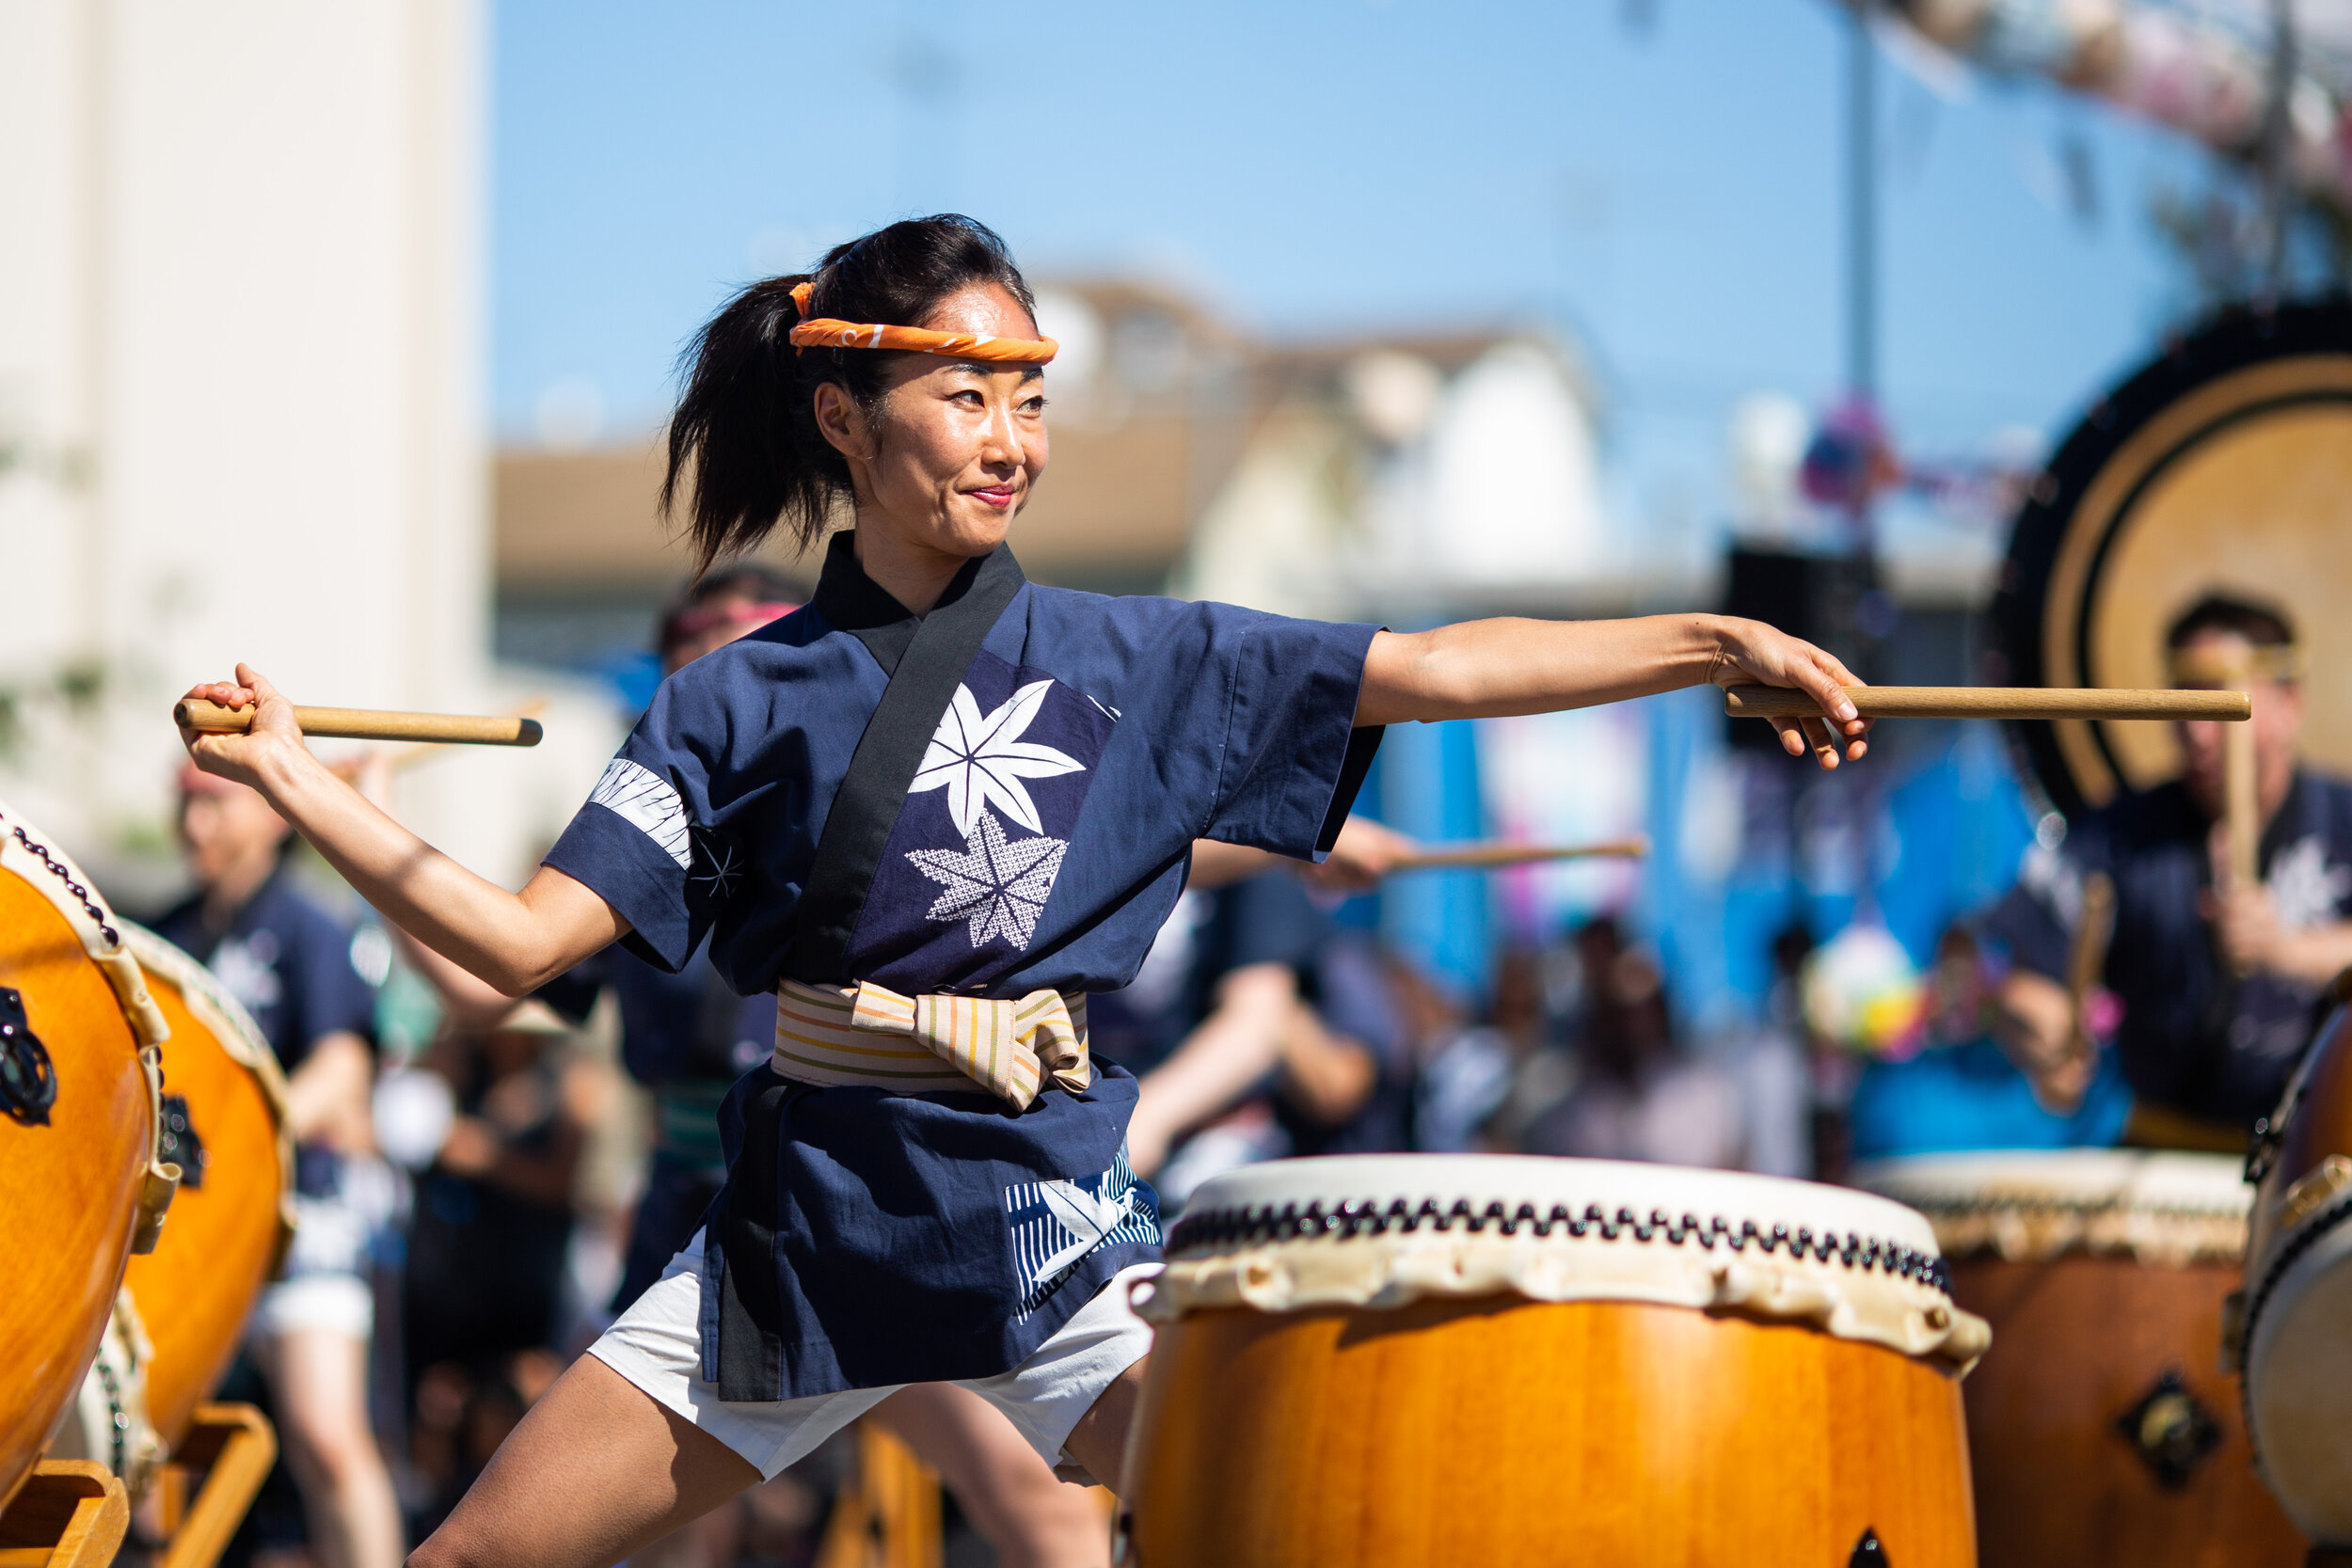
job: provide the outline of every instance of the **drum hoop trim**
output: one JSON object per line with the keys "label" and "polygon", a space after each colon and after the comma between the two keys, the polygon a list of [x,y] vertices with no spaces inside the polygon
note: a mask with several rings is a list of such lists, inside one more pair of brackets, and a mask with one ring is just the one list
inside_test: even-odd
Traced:
{"label": "drum hoop trim", "polygon": [[289,1125],[291,1112],[288,1086],[282,1068],[244,1006],[226,990],[215,974],[179,947],[135,921],[118,917],[127,953],[146,971],[152,971],[176,987],[182,1001],[198,1022],[210,1029],[225,1053],[253,1076],[274,1120],[279,1166],[278,1227],[264,1276],[271,1281],[281,1277],[298,1223],[295,1202],[295,1154]]}
{"label": "drum hoop trim", "polygon": [[2259,1466],[2262,1463],[2260,1433],[2253,1414],[2253,1354],[2264,1312],[2287,1274],[2318,1242],[2352,1217],[2352,1197],[2347,1197],[2305,1221],[2302,1227],[2275,1247],[2249,1297],[2240,1336],[2242,1371],[2238,1379],[2241,1398],[2241,1412],[2253,1461]]}
{"label": "drum hoop trim", "polygon": [[1558,1227],[1579,1241],[1597,1230],[1601,1240],[1615,1241],[1629,1233],[1638,1243],[1661,1238],[1678,1247],[1693,1240],[1708,1252],[1721,1243],[1738,1254],[1753,1243],[1767,1256],[1785,1245],[1792,1260],[1805,1257],[1908,1279],[1950,1295],[1949,1275],[1942,1257],[1856,1232],[1813,1231],[1810,1227],[1775,1224],[1768,1229],[1748,1219],[1734,1227],[1718,1213],[1703,1223],[1692,1212],[1676,1217],[1654,1208],[1645,1219],[1625,1206],[1610,1214],[1597,1204],[1587,1204],[1581,1214],[1556,1204],[1545,1215],[1524,1202],[1512,1211],[1497,1200],[1476,1210],[1464,1198],[1444,1209],[1429,1197],[1414,1205],[1400,1197],[1383,1207],[1378,1200],[1343,1201],[1327,1212],[1321,1203],[1249,1206],[1186,1214],[1172,1229],[1166,1251],[1168,1258],[1257,1243],[1415,1232],[1424,1222],[1442,1234],[1458,1220],[1473,1235],[1491,1224],[1506,1237],[1525,1227],[1543,1239]]}
{"label": "drum hoop trim", "polygon": [[[128,954],[117,922],[71,857],[32,838],[23,818],[0,805],[0,822],[8,832],[0,837],[0,865],[5,865],[13,852],[28,856],[35,865],[9,868],[66,919],[113,990],[135,1040],[144,1048],[158,1045],[169,1035],[167,1023],[145,990],[144,975]],[[37,867],[47,875],[27,875]]]}

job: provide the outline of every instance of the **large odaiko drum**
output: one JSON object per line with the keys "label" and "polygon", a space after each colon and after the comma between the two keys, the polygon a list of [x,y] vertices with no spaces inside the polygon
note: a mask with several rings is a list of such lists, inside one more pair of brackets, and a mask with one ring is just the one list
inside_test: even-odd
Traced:
{"label": "large odaiko drum", "polygon": [[1132,1544],[1141,1568],[1386,1568],[1434,1563],[1739,1563],[1760,1568],[1962,1568],[1976,1561],[1959,1379],[1987,1345],[1985,1325],[1951,1304],[1931,1229],[1917,1214],[1868,1195],[1784,1180],[1626,1164],[1520,1157],[1408,1156],[1306,1159],[1257,1166],[1204,1183],[1170,1237],[1168,1268],[1139,1306],[1159,1326],[1131,1458]]}
{"label": "large odaiko drum", "polygon": [[1886,1163],[1861,1173],[1863,1184],[1925,1213],[1936,1231],[1958,1305],[1992,1323],[1995,1347],[1965,1385],[1981,1560],[2019,1568],[2297,1568],[2307,1548],[2254,1471],[2234,1383],[2221,1369],[2225,1301],[2238,1282],[2250,1196],[2238,1160],[2218,1155],[2087,1149],[1929,1156]]}
{"label": "large odaiko drum", "polygon": [[[2282,606],[2293,616],[2312,671],[2338,672],[2352,662],[2352,305],[2342,302],[2231,309],[2167,343],[2163,353],[2102,397],[2054,453],[2020,512],[1990,619],[1997,664],[1992,684],[2153,689],[2170,684],[2162,638],[2170,621],[2209,592],[2247,594]],[[2175,776],[2180,767],[2173,726],[2145,721],[2023,721],[2012,726],[2042,789],[2069,816]],[[2352,682],[2330,678],[2307,683],[2302,741],[2305,757],[2339,772],[2352,771]]]}
{"label": "large odaiko drum", "polygon": [[2290,1515],[2316,1543],[2352,1548],[2352,1016],[2340,1005],[2327,1020],[2277,1113],[2263,1129],[2250,1167],[2259,1177],[2239,1334],[2246,1404],[2260,1467]]}
{"label": "large odaiko drum", "polygon": [[58,1416],[78,1391],[112,1315],[127,1259],[135,1248],[152,1247],[177,1173],[160,1161],[160,1089],[154,1048],[167,1032],[115,919],[85,877],[44,834],[8,806],[0,804],[0,1207],[8,1227],[8,1283],[0,1291],[0,1507],[23,1483]]}
{"label": "large odaiko drum", "polygon": [[286,1129],[286,1085],[274,1053],[250,1018],[210,972],[177,947],[133,923],[120,927],[172,1032],[162,1048],[166,1134],[183,1172],[170,1224],[152,1252],[132,1259],[125,1278],[152,1348],[145,1373],[150,1417],[166,1444],[177,1447],[197,1404],[211,1393],[227,1368],[262,1286],[278,1272],[294,1232],[294,1152]]}

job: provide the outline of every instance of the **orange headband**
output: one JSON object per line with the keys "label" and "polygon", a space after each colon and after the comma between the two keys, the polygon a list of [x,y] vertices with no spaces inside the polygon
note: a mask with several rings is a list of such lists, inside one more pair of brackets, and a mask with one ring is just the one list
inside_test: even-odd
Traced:
{"label": "orange headband", "polygon": [[1046,364],[1058,353],[1058,343],[1052,339],[1025,340],[946,332],[875,324],[863,325],[825,318],[808,319],[813,283],[802,282],[790,293],[803,319],[790,330],[789,340],[796,348],[818,347],[898,350],[988,362]]}

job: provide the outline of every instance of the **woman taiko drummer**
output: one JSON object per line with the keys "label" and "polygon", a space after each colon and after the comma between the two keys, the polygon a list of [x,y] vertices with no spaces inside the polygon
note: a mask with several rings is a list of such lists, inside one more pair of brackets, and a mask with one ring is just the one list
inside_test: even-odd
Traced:
{"label": "woman taiko drummer", "polygon": [[750,286],[705,328],[670,437],[670,487],[707,562],[753,546],[781,524],[806,548],[843,506],[856,526],[832,538],[813,603],[673,675],[530,884],[514,895],[471,875],[380,815],[306,752],[286,702],[254,671],[191,694],[260,708],[249,736],[186,736],[200,766],[258,787],[382,912],[484,980],[519,995],[615,940],[673,969],[708,934],[715,963],[741,992],[779,991],[774,1057],[737,1084],[722,1115],[733,1173],[701,1236],[532,1410],[417,1561],[495,1564],[609,1562],[790,1463],[906,1383],[958,1382],[997,1404],[1047,1460],[1117,1482],[1150,1332],[1127,1308],[1124,1284],[1158,1258],[1158,1216],[1121,1152],[1136,1082],[1087,1052],[1085,995],[1127,982],[1180,890],[1196,836],[1314,860],[1327,851],[1386,723],[1565,709],[1717,680],[1799,687],[1823,703],[1825,718],[1783,723],[1790,753],[1860,757],[1865,726],[1836,687],[1853,677],[1823,652],[1759,624],[1698,614],[1613,622],[1477,621],[1408,635],[1150,597],[1106,598],[1028,584],[1004,540],[1047,467],[1045,364],[1027,288],[996,235],[967,217],[898,223],[830,252],[815,274]]}

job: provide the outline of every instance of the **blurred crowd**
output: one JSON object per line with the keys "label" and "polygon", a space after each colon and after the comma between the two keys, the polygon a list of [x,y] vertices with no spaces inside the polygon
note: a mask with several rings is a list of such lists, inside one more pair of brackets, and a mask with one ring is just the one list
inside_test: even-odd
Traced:
{"label": "blurred crowd", "polygon": [[[188,770],[179,825],[197,891],[157,923],[245,1003],[289,1072],[302,1230],[286,1277],[266,1291],[228,1395],[263,1402],[281,1433],[283,1464],[245,1525],[231,1561],[387,1568],[445,1515],[536,1398],[692,1236],[725,1171],[716,1113],[730,1083],[769,1056],[774,1001],[736,997],[700,955],[675,976],[614,948],[518,1004],[358,909],[339,916],[331,873],[306,857],[258,795]],[[1836,1180],[1855,1159],[1982,1138],[1981,1126],[1948,1127],[1954,1109],[2012,1118],[1996,1142],[2072,1141],[1994,1040],[1994,977],[1968,930],[1955,927],[1901,1007],[1899,1049],[1877,1034],[1868,930],[1819,951],[1802,926],[1774,939],[1772,991],[1756,1025],[1697,1038],[1677,1015],[1660,957],[1611,914],[1581,920],[1544,945],[1506,947],[1475,996],[1382,944],[1347,902],[1406,843],[1375,824],[1351,819],[1330,866],[1310,869],[1224,846],[1199,846],[1192,879],[1131,986],[1090,1003],[1091,1047],[1141,1080],[1129,1155],[1172,1217],[1213,1177],[1259,1161],[1311,1154],[1482,1151],[1649,1161]],[[977,1431],[987,1408],[930,1408],[909,1392],[877,1413],[947,1474],[951,1561],[1080,1561],[1104,1540],[1100,1512],[1022,1448]],[[839,1443],[636,1560],[661,1563],[818,1562],[853,1456]],[[671,670],[791,609],[793,585],[753,568],[708,579],[663,614],[657,644]],[[388,800],[382,763],[354,765],[359,787]],[[1056,1530],[1096,1543],[1074,1557],[1043,1539]]]}

